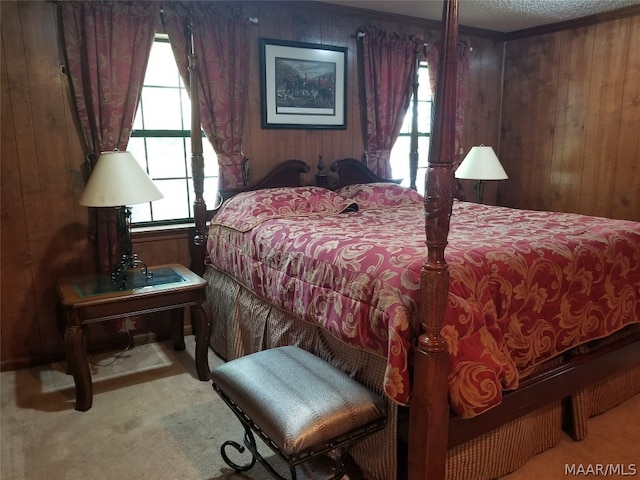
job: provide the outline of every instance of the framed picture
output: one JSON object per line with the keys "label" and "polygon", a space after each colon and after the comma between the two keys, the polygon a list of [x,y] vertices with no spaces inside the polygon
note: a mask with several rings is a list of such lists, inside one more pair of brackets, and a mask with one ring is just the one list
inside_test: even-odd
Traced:
{"label": "framed picture", "polygon": [[261,81],[261,128],[311,129],[346,129],[346,62],[348,48],[259,38]]}

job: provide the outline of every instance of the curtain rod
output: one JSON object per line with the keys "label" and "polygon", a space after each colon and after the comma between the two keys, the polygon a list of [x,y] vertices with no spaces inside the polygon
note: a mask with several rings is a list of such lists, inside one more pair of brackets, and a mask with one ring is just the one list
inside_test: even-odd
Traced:
{"label": "curtain rod", "polygon": [[[360,29],[358,29],[356,33],[356,38],[361,39],[365,37],[365,32]],[[462,40],[458,42],[461,45],[468,45],[469,49],[469,51],[473,51],[473,46],[466,40]],[[429,46],[429,42],[424,42],[423,45],[425,47]]]}

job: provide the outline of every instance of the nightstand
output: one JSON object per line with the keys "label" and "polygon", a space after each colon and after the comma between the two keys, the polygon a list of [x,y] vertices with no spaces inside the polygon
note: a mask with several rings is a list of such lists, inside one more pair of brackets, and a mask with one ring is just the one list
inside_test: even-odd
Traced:
{"label": "nightstand", "polygon": [[[127,316],[170,310],[191,308],[195,321],[196,348],[195,359],[197,373],[200,380],[209,380],[208,356],[210,326],[203,308],[205,297],[206,281],[182,265],[174,264],[157,266],[149,267],[149,277],[138,270],[130,272],[127,285],[122,288],[112,283],[110,274],[69,277],[60,279],[57,284],[58,294],[66,313],[66,327],[64,341],[69,373],[73,375],[76,389],[76,410],[83,411],[89,410],[92,405],[93,389],[86,348],[86,324],[118,319]],[[175,350],[184,350],[183,315],[175,315],[172,327],[172,337]]]}

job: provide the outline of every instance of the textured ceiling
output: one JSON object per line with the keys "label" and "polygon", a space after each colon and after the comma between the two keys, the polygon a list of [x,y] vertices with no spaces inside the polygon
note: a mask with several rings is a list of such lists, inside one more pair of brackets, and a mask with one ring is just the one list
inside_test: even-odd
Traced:
{"label": "textured ceiling", "polygon": [[[459,21],[461,25],[503,32],[509,32],[573,19],[614,10],[631,5],[640,5],[640,0],[460,0],[459,15]],[[397,0],[377,1],[361,0],[339,1],[328,0],[324,3],[331,3],[346,6],[373,10],[435,20],[440,20],[442,12],[442,0]]]}

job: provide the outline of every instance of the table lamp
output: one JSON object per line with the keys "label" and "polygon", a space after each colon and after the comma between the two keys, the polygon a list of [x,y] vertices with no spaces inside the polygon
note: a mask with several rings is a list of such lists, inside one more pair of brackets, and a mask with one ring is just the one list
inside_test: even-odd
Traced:
{"label": "table lamp", "polygon": [[118,240],[122,239],[123,251],[121,260],[113,269],[111,273],[111,279],[114,284],[126,285],[126,278],[128,270],[142,264],[144,268],[144,275],[150,276],[145,264],[139,261],[136,255],[132,251],[131,226],[131,210],[129,205],[149,202],[163,198],[163,195],[130,152],[115,151],[101,153],[93,170],[79,201],[81,205],[91,207],[117,207],[117,230]]}
{"label": "table lamp", "polygon": [[471,179],[476,180],[474,187],[477,203],[482,203],[483,199],[484,181],[489,180],[500,180],[509,179],[492,147],[482,145],[472,147],[460,165],[455,172],[455,177],[461,179]]}

